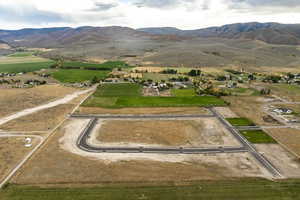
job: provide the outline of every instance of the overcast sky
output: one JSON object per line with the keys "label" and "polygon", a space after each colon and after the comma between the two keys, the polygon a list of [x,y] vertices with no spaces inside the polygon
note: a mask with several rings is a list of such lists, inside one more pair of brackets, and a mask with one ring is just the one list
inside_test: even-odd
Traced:
{"label": "overcast sky", "polygon": [[300,23],[300,0],[0,0],[0,29],[17,29],[31,27],[46,27],[69,26],[75,27],[82,26],[110,26],[114,25],[121,26],[126,26],[134,28],[171,26],[183,29],[194,29],[240,22],[250,22],[254,21],[263,22]]}

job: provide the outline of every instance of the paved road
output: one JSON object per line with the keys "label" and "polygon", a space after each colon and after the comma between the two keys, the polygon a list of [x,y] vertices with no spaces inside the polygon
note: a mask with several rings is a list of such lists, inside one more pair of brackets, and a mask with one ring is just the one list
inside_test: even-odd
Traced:
{"label": "paved road", "polygon": [[201,154],[224,153],[236,153],[247,152],[247,150],[243,147],[230,147],[208,148],[177,148],[175,147],[165,148],[145,147],[147,148],[141,147],[98,147],[88,144],[88,139],[97,121],[97,118],[92,118],[81,134],[77,142],[77,146],[81,149],[88,152],[96,152],[101,153],[105,152],[112,153],[148,153],[171,154]]}
{"label": "paved road", "polygon": [[70,116],[73,118],[92,118],[111,119],[164,119],[162,118],[170,119],[174,119],[193,118],[208,118],[217,117],[214,115],[205,114],[207,115],[202,114],[201,116],[201,114],[179,115],[106,115],[82,115],[74,114]]}
{"label": "paved road", "polygon": [[282,177],[281,173],[280,172],[268,159],[258,152],[254,146],[245,138],[230,124],[225,120],[223,116],[218,113],[214,108],[209,108],[211,112],[215,114],[220,121],[232,134],[249,152],[261,165],[265,168],[275,177]]}

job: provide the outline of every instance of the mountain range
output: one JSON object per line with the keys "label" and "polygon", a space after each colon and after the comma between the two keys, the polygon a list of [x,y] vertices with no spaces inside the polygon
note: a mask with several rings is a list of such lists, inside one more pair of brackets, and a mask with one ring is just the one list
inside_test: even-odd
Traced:
{"label": "mountain range", "polygon": [[107,27],[94,27],[88,26],[76,28],[65,27],[32,29],[10,30],[0,30],[0,39],[2,42],[2,46],[40,48],[53,49],[42,54],[46,57],[53,57],[59,55],[72,59],[89,60],[102,61],[100,60],[119,59],[125,60],[133,64],[149,65],[200,66],[219,66],[230,65],[238,63],[251,66],[296,66],[300,65],[300,52],[299,48],[300,42],[300,24],[260,23],[256,22],[250,23],[240,23],[194,30],[182,30],[171,27],[147,28],[135,29],[124,27],[115,26]]}

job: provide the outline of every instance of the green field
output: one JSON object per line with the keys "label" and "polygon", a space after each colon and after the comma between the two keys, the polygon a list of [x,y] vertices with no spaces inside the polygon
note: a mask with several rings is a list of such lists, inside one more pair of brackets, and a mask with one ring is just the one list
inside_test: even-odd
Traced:
{"label": "green field", "polygon": [[0,72],[16,73],[23,72],[30,72],[37,71],[41,69],[49,68],[54,62],[50,61],[46,62],[39,62],[27,63],[23,63],[5,64],[0,64]]}
{"label": "green field", "polygon": [[196,96],[195,90],[193,89],[172,89],[171,92],[172,96],[182,97],[187,96]]}
{"label": "green field", "polygon": [[273,138],[263,131],[261,130],[248,130],[246,131],[241,131],[241,133],[246,139],[252,143],[259,144],[272,144],[277,143]]}
{"label": "green field", "polygon": [[208,181],[197,183],[190,185],[156,186],[141,186],[137,187],[123,186],[98,187],[92,188],[46,188],[19,186],[12,185],[0,192],[1,200],[145,200],[216,200],[296,200],[300,198],[300,180],[295,180],[275,182],[259,179],[255,180],[215,181]]}
{"label": "green field", "polygon": [[136,107],[193,107],[198,106],[202,107],[209,106],[222,106],[226,105],[223,100],[216,97],[210,96],[206,96],[184,97],[133,97],[123,96],[121,97],[114,97],[110,98],[106,97],[93,97],[88,100],[82,105],[88,107],[100,107],[113,108]]}
{"label": "green field", "polygon": [[87,100],[83,105],[87,107],[100,107],[113,108],[136,107],[190,107],[199,106],[203,107],[208,106],[223,106],[227,104],[221,99],[216,97],[210,96],[191,96],[165,97],[147,97],[141,96],[141,86],[134,84],[106,84],[99,87],[92,97]]}
{"label": "green field", "polygon": [[226,118],[226,119],[231,125],[236,126],[255,126],[255,124],[250,120],[246,118]]}
{"label": "green field", "polygon": [[152,73],[143,73],[143,80],[152,80],[156,82],[161,81],[169,81],[170,78],[176,78],[180,76],[181,76],[183,75],[172,74],[168,74]]}
{"label": "green field", "polygon": [[30,52],[32,51],[28,52],[18,52],[8,55],[8,57],[23,57],[34,56],[32,55],[36,52]]}
{"label": "green field", "polygon": [[105,84],[99,87],[97,90],[94,94],[95,97],[109,97],[126,96],[141,96],[141,92],[142,88],[140,85],[136,84],[125,83],[123,84]]}
{"label": "green field", "polygon": [[61,69],[52,73],[52,76],[59,81],[65,83],[71,83],[82,82],[90,80],[92,80],[92,78],[96,76],[97,77],[100,79],[103,79],[107,77],[107,75],[111,72],[107,71],[102,71],[84,70],[71,69],[67,70],[65,69]]}
{"label": "green field", "polygon": [[79,67],[83,69],[86,68],[95,68],[99,69],[103,68],[107,70],[111,70],[115,68],[128,68],[129,66],[129,65],[122,61],[110,61],[100,64],[93,63],[77,62],[64,62],[63,67],[67,68],[70,67]]}

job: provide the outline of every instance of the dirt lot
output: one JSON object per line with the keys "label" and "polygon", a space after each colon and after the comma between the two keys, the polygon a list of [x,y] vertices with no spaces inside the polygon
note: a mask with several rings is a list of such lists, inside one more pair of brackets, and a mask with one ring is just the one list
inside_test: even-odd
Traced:
{"label": "dirt lot", "polygon": [[231,103],[229,107],[232,111],[238,115],[238,116],[247,118],[253,121],[255,124],[260,125],[279,125],[279,122],[274,121],[274,120],[265,113],[264,112],[263,105],[267,102],[265,101],[267,100],[262,97],[235,97],[231,96],[233,97],[224,97],[223,99]]}
{"label": "dirt lot", "polygon": [[208,110],[204,108],[195,107],[191,107],[183,108],[185,107],[171,108],[132,108],[114,109],[110,109],[91,107],[80,107],[77,112],[79,114],[209,114]]}
{"label": "dirt lot", "polygon": [[200,155],[167,155],[145,154],[102,154],[85,152],[71,148],[76,146],[74,142],[88,121],[74,119],[65,123],[65,126],[58,130],[56,134],[50,140],[45,147],[36,154],[17,174],[11,182],[21,184],[43,185],[52,184],[84,184],[115,183],[117,184],[130,182],[144,184],[152,182],[164,182],[168,181],[177,182],[199,180],[205,180],[228,179],[228,177],[260,177],[265,175],[263,171],[257,166],[250,155],[246,153],[236,154]]}
{"label": "dirt lot", "polygon": [[177,120],[172,121],[168,120],[160,120],[120,121],[99,121],[95,129],[95,133],[97,137],[97,141],[100,141],[99,145],[112,145],[110,146],[119,145],[129,146],[146,145],[155,146],[159,145],[172,146],[182,146],[197,147],[211,145],[237,146],[239,145],[226,129],[223,128],[216,119],[205,119],[189,120],[185,121]]}
{"label": "dirt lot", "polygon": [[83,94],[85,95],[81,95],[77,98],[67,104],[63,104],[34,113],[14,120],[10,121],[7,123],[0,126],[0,130],[13,131],[38,131],[42,132],[45,131],[49,131],[53,129],[66,118],[67,115],[73,111],[73,109],[89,94]]}
{"label": "dirt lot", "polygon": [[26,154],[34,148],[34,145],[36,145],[38,141],[34,139],[33,142],[33,147],[27,149],[24,145],[24,137],[14,137],[6,138],[0,137],[0,181],[4,179],[7,174],[17,165]]}
{"label": "dirt lot", "polygon": [[282,144],[292,152],[293,152],[299,156],[300,158],[300,130],[294,129],[269,129],[266,131],[280,143]]}
{"label": "dirt lot", "polygon": [[1,89],[0,98],[0,114],[2,117],[25,109],[34,107],[54,100],[58,98],[61,98],[68,94],[78,91],[73,88],[56,85],[44,85],[46,86],[41,86],[28,89]]}
{"label": "dirt lot", "polygon": [[224,118],[235,118],[239,116],[233,112],[229,107],[215,107],[215,110],[221,114]]}
{"label": "dirt lot", "polygon": [[280,171],[286,178],[299,178],[300,176],[300,159],[295,156],[287,151],[279,145],[277,144],[258,144],[260,145],[255,145],[257,149],[265,155]]}

